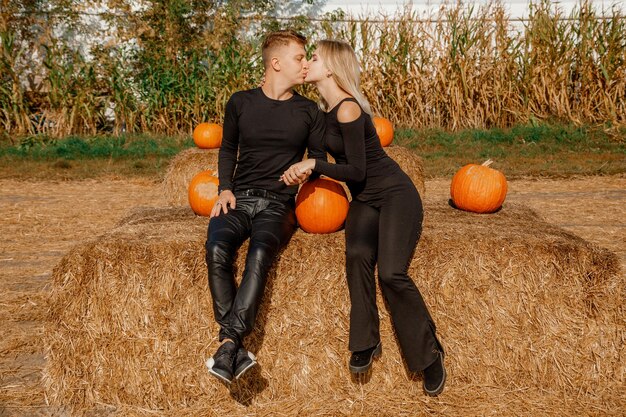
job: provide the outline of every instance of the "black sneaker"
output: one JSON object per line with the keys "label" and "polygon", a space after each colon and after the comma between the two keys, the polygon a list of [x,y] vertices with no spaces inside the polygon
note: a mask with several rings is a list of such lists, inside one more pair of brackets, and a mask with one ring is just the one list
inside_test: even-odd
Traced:
{"label": "black sneaker", "polygon": [[237,355],[237,346],[232,342],[228,341],[220,346],[214,355],[206,361],[206,365],[210,373],[229,385],[232,382],[235,364],[235,360]]}
{"label": "black sneaker", "polygon": [[423,388],[426,393],[431,396],[436,396],[443,391],[446,379],[446,371],[444,365],[443,358],[444,356],[442,352],[438,351],[438,355],[436,360],[423,371]]}
{"label": "black sneaker", "polygon": [[247,371],[251,368],[256,365],[257,361],[255,355],[248,351],[244,348],[240,347],[237,352],[235,364],[235,378],[238,379]]}
{"label": "black sneaker", "polygon": [[370,368],[374,359],[380,356],[382,352],[382,345],[380,341],[376,346],[362,351],[353,352],[350,359],[349,368],[352,373],[366,373]]}

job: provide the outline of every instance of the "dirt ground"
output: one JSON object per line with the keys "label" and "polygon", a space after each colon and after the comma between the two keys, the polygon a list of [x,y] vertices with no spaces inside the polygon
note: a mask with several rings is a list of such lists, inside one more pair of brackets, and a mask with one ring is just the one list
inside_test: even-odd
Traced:
{"label": "dirt ground", "polygon": [[[41,338],[45,308],[43,304],[50,282],[53,268],[66,252],[74,245],[108,230],[130,209],[137,206],[158,206],[164,204],[159,184],[145,180],[101,179],[63,182],[0,180],[0,318],[3,324],[0,330],[0,416],[58,415],[63,413],[47,406],[41,376],[45,361]],[[532,179],[511,181],[507,202],[524,203],[537,211],[548,221],[556,224],[588,240],[613,251],[620,257],[623,271],[626,266],[626,176],[559,179]],[[437,179],[426,182],[426,200],[447,200],[449,196],[449,180]]]}

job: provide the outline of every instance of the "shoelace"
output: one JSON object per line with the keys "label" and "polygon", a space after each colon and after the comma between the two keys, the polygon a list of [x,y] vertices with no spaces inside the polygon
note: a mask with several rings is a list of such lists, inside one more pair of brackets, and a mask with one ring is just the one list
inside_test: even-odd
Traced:
{"label": "shoelace", "polygon": [[234,358],[237,352],[236,350],[232,350],[224,347],[225,348],[220,348],[216,353],[215,357],[216,359],[225,355],[228,355],[229,358]]}

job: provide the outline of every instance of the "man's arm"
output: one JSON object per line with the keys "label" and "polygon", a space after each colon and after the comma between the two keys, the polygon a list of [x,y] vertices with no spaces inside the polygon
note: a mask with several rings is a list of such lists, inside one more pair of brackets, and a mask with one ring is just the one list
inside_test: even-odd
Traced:
{"label": "man's arm", "polygon": [[219,185],[218,189],[219,193],[218,199],[210,215],[211,218],[217,216],[222,212],[227,213],[229,207],[234,209],[236,205],[236,199],[232,191],[233,187],[233,178],[237,161],[239,138],[237,110],[232,95],[226,106],[224,120],[222,141],[218,155],[218,169]]}
{"label": "man's arm", "polygon": [[221,146],[218,155],[218,163],[219,191],[228,190],[233,190],[233,178],[237,161],[239,139],[238,120],[237,110],[232,95],[226,105],[223,128],[223,134]]}
{"label": "man's arm", "polygon": [[284,182],[288,186],[300,184],[309,179],[314,179],[319,177],[319,173],[313,172],[312,168],[317,160],[327,161],[327,154],[324,145],[325,123],[325,119],[321,110],[316,106],[312,112],[312,123],[309,130],[309,134],[307,144],[307,159],[292,165],[281,175],[280,180]]}

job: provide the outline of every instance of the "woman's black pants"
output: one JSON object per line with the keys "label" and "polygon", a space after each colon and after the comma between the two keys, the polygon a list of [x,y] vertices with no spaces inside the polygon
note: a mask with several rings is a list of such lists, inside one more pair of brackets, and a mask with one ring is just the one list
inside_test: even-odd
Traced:
{"label": "woman's black pants", "polygon": [[441,347],[435,336],[435,326],[419,291],[407,273],[416,245],[422,231],[423,211],[422,202],[413,184],[407,178],[389,185],[373,202],[351,201],[346,223],[346,263],[348,284],[351,302],[349,348],[353,352],[367,349],[374,346],[380,341],[378,309],[376,303],[376,284],[374,276],[375,267],[377,262],[380,287],[389,308],[394,328],[405,360],[410,371],[421,371],[434,362]]}
{"label": "woman's black pants", "polygon": [[[244,337],[252,331],[257,313],[262,299],[269,271],[280,249],[288,242],[296,227],[296,219],[293,207],[293,199],[287,202],[283,202],[260,197],[238,196],[235,209],[229,209],[228,213],[211,218],[205,247],[209,286],[212,297],[215,320],[220,325],[219,340],[230,338],[238,344],[242,343]],[[250,240],[242,279],[238,289],[234,277],[234,258],[240,246],[248,237]]]}

